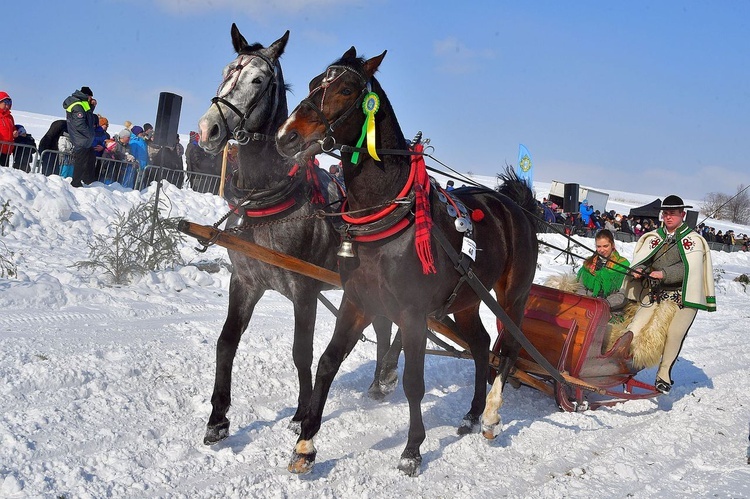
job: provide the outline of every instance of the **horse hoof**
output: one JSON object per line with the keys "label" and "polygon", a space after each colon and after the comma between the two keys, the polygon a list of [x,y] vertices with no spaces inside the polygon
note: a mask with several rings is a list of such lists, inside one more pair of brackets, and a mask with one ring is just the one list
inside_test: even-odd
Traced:
{"label": "horse hoof", "polygon": [[401,457],[398,466],[399,471],[410,477],[414,477],[418,476],[421,468],[422,456],[417,456],[415,457]]}
{"label": "horse hoof", "polygon": [[488,424],[482,423],[481,427],[482,429],[482,435],[488,440],[492,440],[496,438],[500,434],[502,430],[501,422],[499,421],[493,424]]}
{"label": "horse hoof", "polygon": [[387,396],[394,392],[398,384],[398,375],[396,371],[393,371],[388,374],[381,376],[380,380],[373,381],[368,390],[368,396],[377,401],[381,401]]}
{"label": "horse hoof", "polygon": [[457,434],[461,436],[469,434],[478,432],[480,428],[479,419],[478,417],[467,414],[463,419],[460,425],[457,430]]}
{"label": "horse hoof", "polygon": [[204,445],[211,445],[215,444],[228,437],[229,433],[230,422],[226,420],[222,422],[215,425],[208,425],[206,432],[204,436]]}
{"label": "horse hoof", "polygon": [[381,388],[386,394],[390,394],[395,390],[398,385],[399,378],[398,375],[398,371],[396,367],[385,372],[385,374],[381,374],[380,382]]}
{"label": "horse hoof", "polygon": [[299,421],[291,420],[288,425],[287,428],[297,435],[300,435],[301,431],[301,421]]}
{"label": "horse hoof", "polygon": [[383,391],[380,384],[376,382],[373,382],[368,389],[368,396],[372,399],[376,401],[382,401],[386,395]]}
{"label": "horse hoof", "polygon": [[288,465],[288,471],[295,474],[306,474],[312,471],[315,463],[316,452],[305,454],[300,454],[294,451]]}
{"label": "horse hoof", "polygon": [[372,399],[378,401],[384,400],[386,396],[390,395],[395,389],[397,385],[397,381],[392,384],[386,384],[373,382],[373,383],[368,390],[368,396]]}

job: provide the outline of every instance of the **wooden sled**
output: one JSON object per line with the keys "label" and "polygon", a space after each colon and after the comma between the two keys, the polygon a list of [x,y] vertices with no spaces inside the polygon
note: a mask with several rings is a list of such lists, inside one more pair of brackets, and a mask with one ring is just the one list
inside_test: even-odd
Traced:
{"label": "wooden sled", "polygon": [[[525,335],[547,360],[559,370],[582,384],[578,387],[574,381],[567,386],[555,383],[522,349],[513,376],[520,382],[541,390],[553,396],[561,409],[567,411],[577,411],[612,405],[627,400],[649,398],[660,394],[654,386],[634,379],[638,371],[632,368],[630,348],[633,335],[629,331],[617,341],[609,351],[603,351],[607,343],[607,325],[610,318],[609,304],[606,300],[574,294],[538,285],[533,285],[526,307],[525,316],[521,328]],[[498,320],[499,335],[491,351],[498,354],[502,336],[507,333]],[[589,390],[590,386],[597,387],[597,391]]]}

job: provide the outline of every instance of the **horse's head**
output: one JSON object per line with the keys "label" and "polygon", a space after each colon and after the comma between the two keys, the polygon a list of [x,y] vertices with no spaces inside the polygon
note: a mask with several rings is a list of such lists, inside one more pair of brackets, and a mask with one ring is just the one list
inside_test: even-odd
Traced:
{"label": "horse's head", "polygon": [[369,60],[357,57],[355,48],[351,47],[339,60],[329,66],[324,72],[312,79],[309,85],[310,93],[295,109],[278,131],[276,137],[277,148],[280,154],[289,157],[295,157],[299,162],[323,151],[330,151],[334,143],[354,144],[360,134],[364,118],[361,109],[363,99],[371,87],[373,76],[384,58],[387,51]]}
{"label": "horse's head", "polygon": [[210,107],[199,121],[200,137],[200,145],[208,152],[214,154],[220,151],[228,139],[233,137],[241,144],[247,143],[253,133],[261,131],[280,111],[286,116],[286,91],[278,58],[282,55],[288,40],[289,31],[276,41],[266,48],[259,44],[249,44],[233,22],[231,30],[232,43],[238,57],[225,66],[221,83]]}

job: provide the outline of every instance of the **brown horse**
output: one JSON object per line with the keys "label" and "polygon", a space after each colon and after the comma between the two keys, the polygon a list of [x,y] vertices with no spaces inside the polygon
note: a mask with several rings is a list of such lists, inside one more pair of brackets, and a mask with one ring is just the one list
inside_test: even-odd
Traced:
{"label": "brown horse", "polygon": [[[354,47],[310,82],[310,95],[300,103],[277,133],[277,150],[291,158],[300,158],[338,147],[342,151],[344,180],[347,187],[349,222],[346,237],[351,238],[358,256],[338,259],[344,291],[341,308],[332,338],[319,363],[309,412],[303,417],[301,431],[288,470],[299,473],[311,470],[317,453],[312,441],[319,429],[328,391],[344,357],[353,349],[364,327],[377,315],[384,315],[400,326],[405,357],[403,384],[410,411],[408,439],[397,468],[408,475],[418,475],[421,463],[420,446],[426,436],[420,406],[424,393],[424,365],[427,317],[452,313],[462,338],[469,344],[475,363],[475,389],[471,405],[458,431],[462,435],[480,427],[489,439],[499,433],[501,390],[517,357],[520,345],[506,334],[499,374],[487,396],[489,337],[479,317],[480,298],[464,283],[447,253],[424,236],[431,215],[433,236],[439,230],[454,248],[471,247],[471,239],[476,245],[476,261],[471,264],[471,271],[496,294],[497,300],[515,323],[520,325],[535,271],[537,256],[533,194],[527,185],[511,175],[499,192],[483,188],[468,188],[435,194],[436,186],[424,181],[427,174],[420,170],[418,156],[403,155],[409,148],[386,94],[374,75],[386,54],[367,60],[357,57]],[[374,115],[375,152],[353,147],[366,132],[368,144],[373,140],[366,128],[364,111]],[[379,240],[367,231],[376,223],[390,227]],[[361,156],[357,165],[352,159],[353,153]],[[395,221],[392,213],[401,213],[401,221]],[[386,211],[390,213],[381,219],[378,215]]]}
{"label": "brown horse", "polygon": [[[330,222],[312,216],[322,205],[310,202],[311,186],[303,169],[293,169],[293,175],[286,161],[276,150],[273,139],[279,126],[287,117],[286,87],[279,59],[283,53],[289,36],[288,31],[268,47],[248,43],[234,23],[231,29],[232,44],[238,56],[224,68],[222,82],[210,108],[200,120],[201,147],[213,154],[219,153],[231,136],[239,141],[239,171],[229,184],[225,197],[236,209],[228,219],[227,227],[241,227],[238,236],[268,248],[332,270],[336,268],[336,251],[341,239]],[[216,374],[211,402],[213,406],[203,443],[211,445],[227,437],[230,423],[226,416],[231,404],[231,382],[234,359],[242,335],[248,326],[256,305],[267,290],[274,290],[288,298],[294,304],[294,339],[292,357],[298,373],[299,391],[297,408],[289,427],[296,429],[307,410],[312,390],[313,337],[319,291],[331,288],[320,281],[258,261],[240,252],[228,251],[233,267],[230,285],[227,317],[216,345]],[[378,343],[378,359],[375,378],[368,392],[375,398],[381,398],[394,389],[397,383],[396,360],[387,363],[384,359],[389,347],[391,323],[382,317],[374,322]],[[332,181],[316,167],[311,174],[319,176],[323,188]]]}

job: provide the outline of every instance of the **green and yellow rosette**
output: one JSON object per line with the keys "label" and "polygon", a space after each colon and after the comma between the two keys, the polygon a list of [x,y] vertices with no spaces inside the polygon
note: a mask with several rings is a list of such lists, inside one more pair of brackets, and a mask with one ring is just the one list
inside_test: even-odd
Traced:
{"label": "green and yellow rosette", "polygon": [[[370,156],[377,161],[381,161],[376,152],[375,145],[376,140],[375,123],[375,115],[380,106],[380,100],[377,94],[371,91],[365,95],[362,106],[363,113],[367,116],[362,128],[362,132],[356,147],[361,148],[367,137],[367,150]],[[352,155],[352,163],[356,165],[359,160],[359,151],[355,151]]]}

